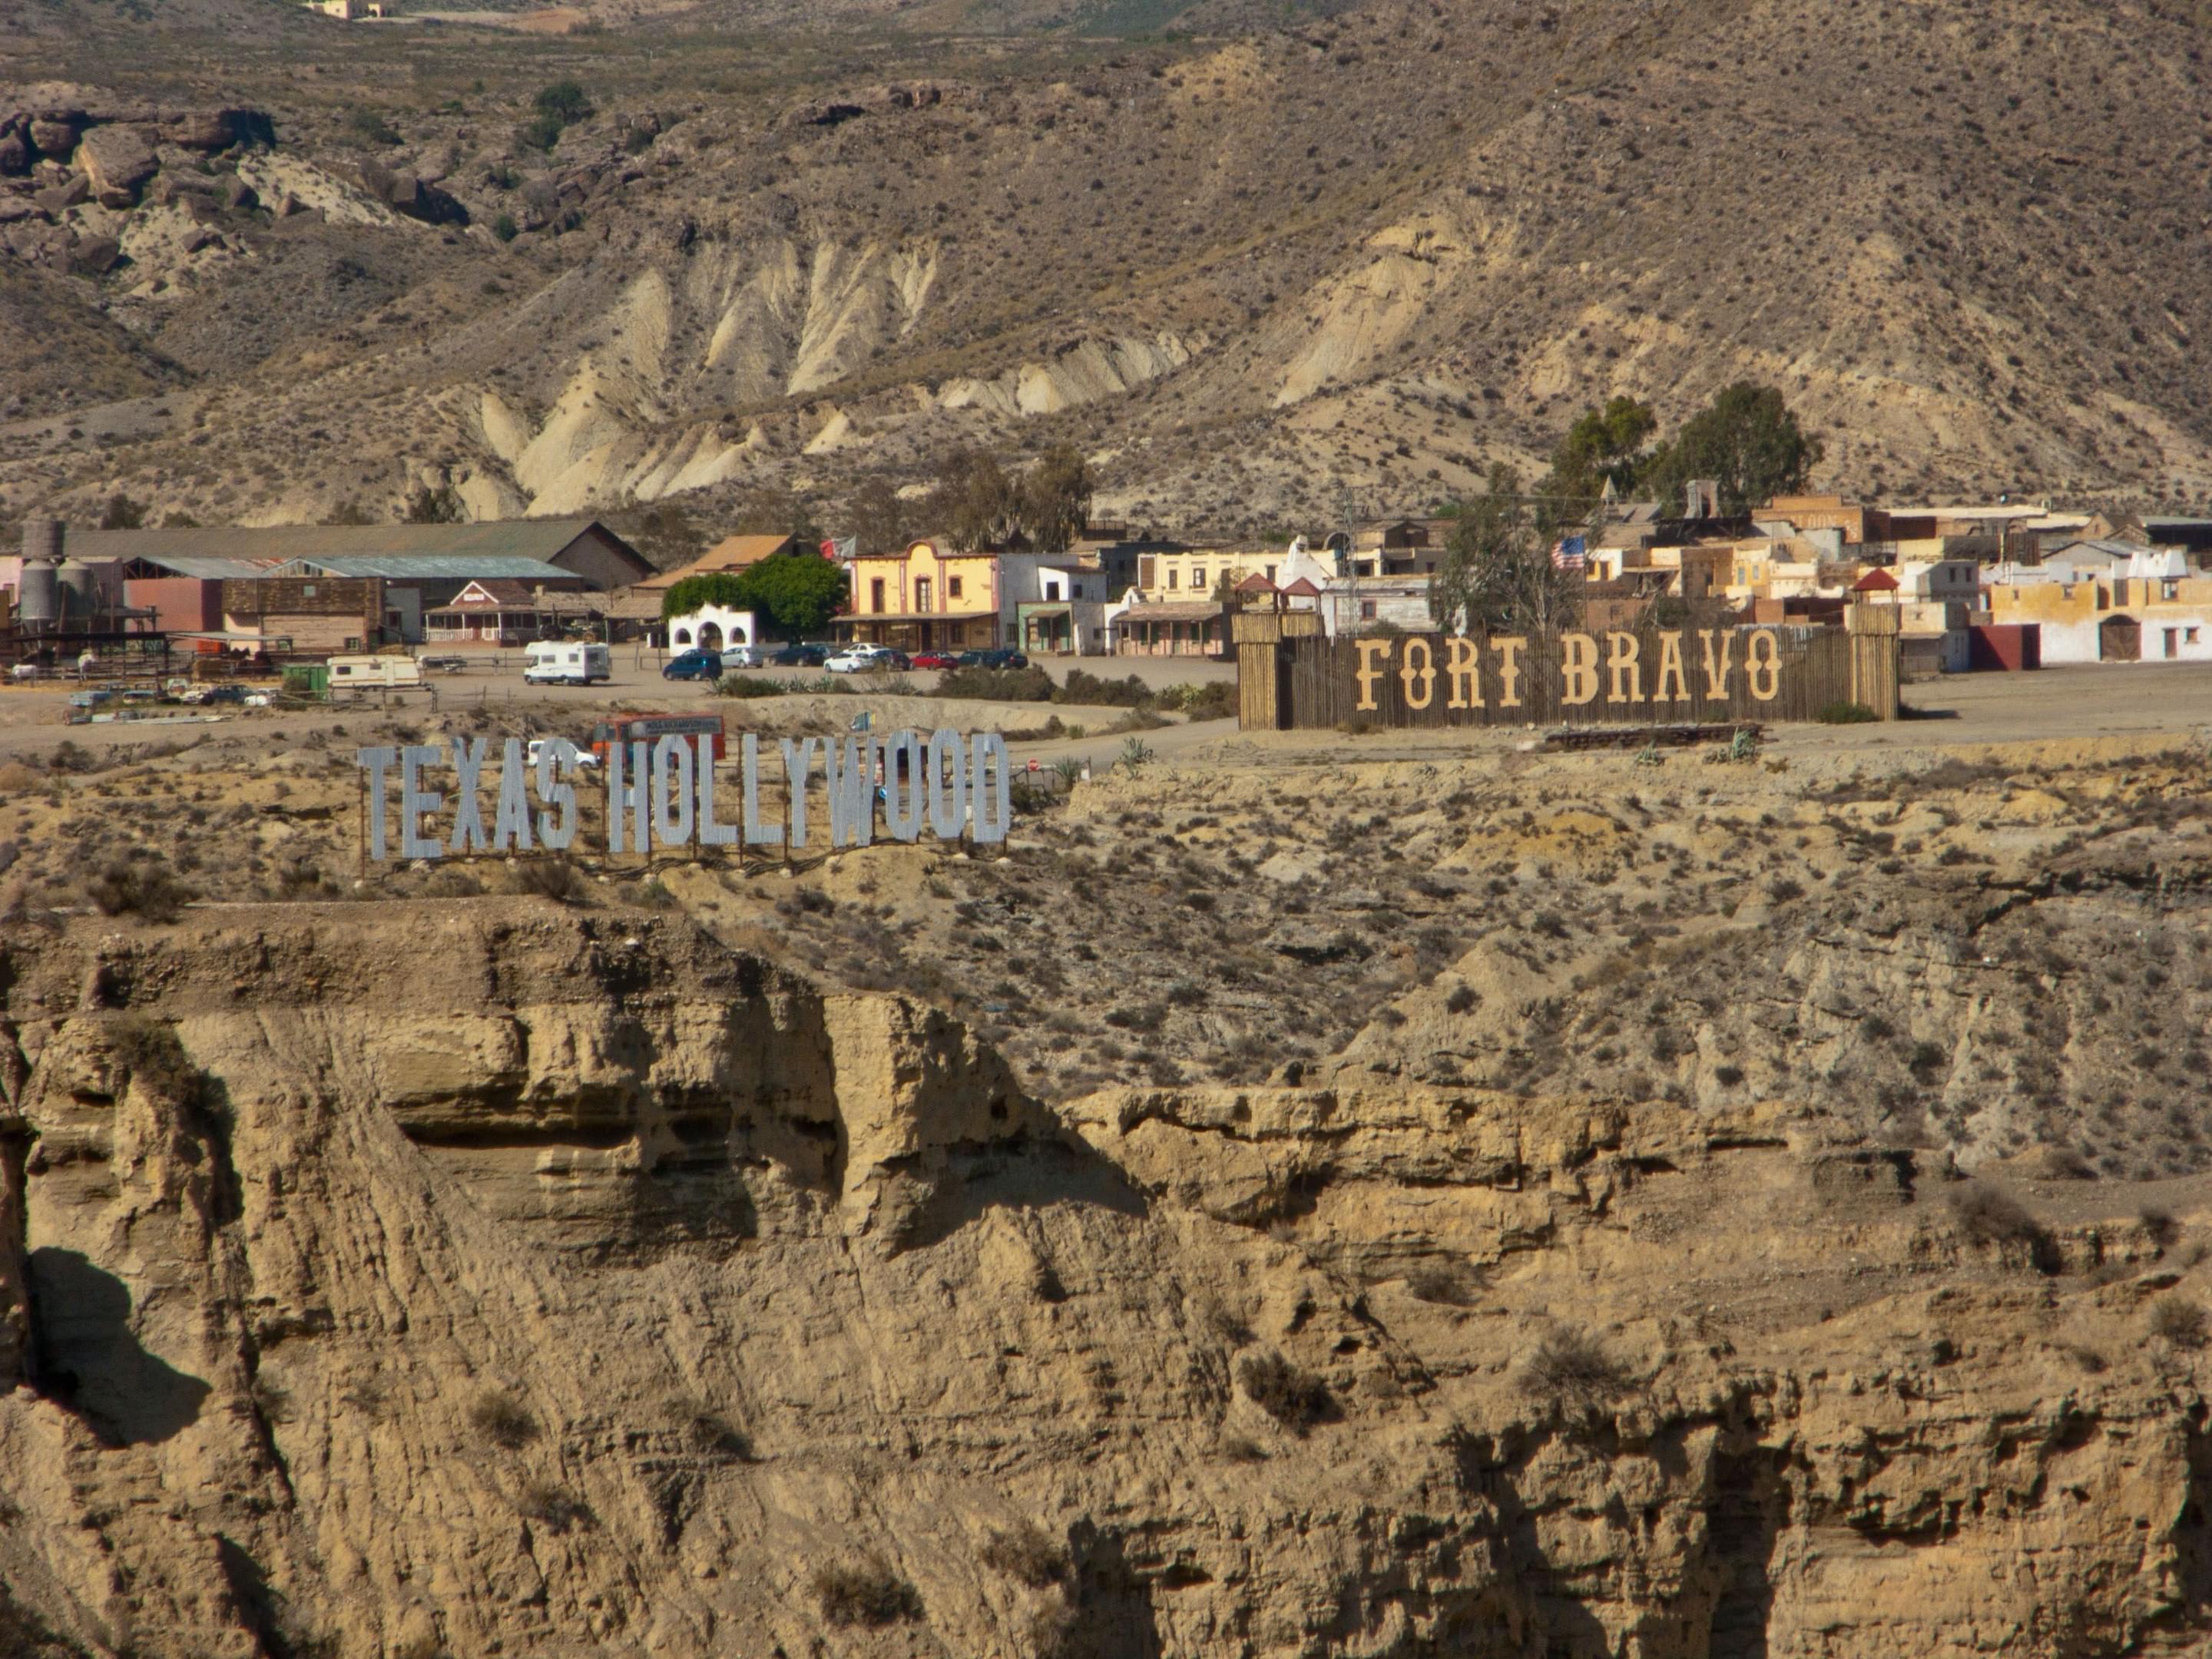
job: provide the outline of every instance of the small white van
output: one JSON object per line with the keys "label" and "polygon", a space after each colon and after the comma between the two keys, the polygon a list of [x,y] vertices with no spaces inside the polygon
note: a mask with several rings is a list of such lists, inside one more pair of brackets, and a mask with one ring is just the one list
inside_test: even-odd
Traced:
{"label": "small white van", "polygon": [[566,641],[539,641],[526,647],[525,683],[536,684],[590,684],[611,679],[611,653],[606,645]]}

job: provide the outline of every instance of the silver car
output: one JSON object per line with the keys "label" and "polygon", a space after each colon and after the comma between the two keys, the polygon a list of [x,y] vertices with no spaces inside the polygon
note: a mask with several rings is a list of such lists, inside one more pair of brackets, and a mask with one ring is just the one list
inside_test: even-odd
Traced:
{"label": "silver car", "polygon": [[720,653],[720,659],[725,671],[759,669],[767,665],[767,653],[760,647],[753,645],[736,645],[725,647]]}

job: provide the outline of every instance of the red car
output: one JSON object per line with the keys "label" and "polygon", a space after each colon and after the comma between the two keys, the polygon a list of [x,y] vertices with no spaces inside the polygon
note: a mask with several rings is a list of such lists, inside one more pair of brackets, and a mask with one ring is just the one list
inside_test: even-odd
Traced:
{"label": "red car", "polygon": [[916,669],[949,670],[957,665],[956,657],[949,653],[935,651],[924,651],[913,655],[911,659],[912,666]]}

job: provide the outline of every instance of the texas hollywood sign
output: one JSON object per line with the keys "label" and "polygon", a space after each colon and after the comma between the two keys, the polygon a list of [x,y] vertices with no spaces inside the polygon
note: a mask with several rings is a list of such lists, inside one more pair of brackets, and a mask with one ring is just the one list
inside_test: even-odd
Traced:
{"label": "texas hollywood sign", "polygon": [[[781,766],[764,780],[757,735],[744,733],[734,775],[718,790],[718,733],[665,733],[651,741],[607,743],[600,763],[563,738],[545,741],[532,763],[520,738],[506,738],[495,760],[488,738],[453,738],[447,744],[364,747],[356,752],[362,779],[364,858],[377,861],[570,851],[590,828],[592,849],[616,854],[688,848],[744,848],[759,854],[804,850],[817,829],[830,848],[869,845],[880,828],[893,841],[917,842],[926,830],[942,841],[1005,842],[1011,822],[1011,767],[1003,735],[939,732],[779,739]],[[810,813],[810,796],[819,794],[827,812]]]}

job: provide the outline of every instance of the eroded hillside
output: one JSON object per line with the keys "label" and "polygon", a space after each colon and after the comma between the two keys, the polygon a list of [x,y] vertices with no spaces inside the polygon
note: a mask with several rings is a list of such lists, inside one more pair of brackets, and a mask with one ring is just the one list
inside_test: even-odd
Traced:
{"label": "eroded hillside", "polygon": [[[1410,509],[1467,484],[1490,459],[1540,453],[1584,402],[1629,391],[1675,419],[1731,379],[1775,383],[1828,439],[1827,481],[1877,493],[2016,487],[2195,500],[2212,476],[2191,344],[2212,322],[2188,249],[2203,234],[2190,167],[2204,110],[2197,24],[2171,9],[2002,4],[1984,12],[1755,0],[1443,7],[1379,0],[1337,15],[1138,44],[1048,30],[1012,40],[858,29],[736,42],[705,11],[558,40],[455,29],[236,28],[220,53],[180,25],[146,67],[33,33],[15,49],[15,73],[93,84],[16,90],[16,105],[251,104],[271,113],[276,148],[216,161],[250,179],[255,206],[34,207],[59,173],[26,173],[6,237],[14,294],[86,346],[81,382],[27,343],[0,469],[7,506],[85,511],[112,491],[212,521],[391,511],[423,482],[458,485],[474,514],[573,512],[681,495],[711,523],[762,484],[791,485],[832,507],[863,477],[918,483],[955,441],[1024,451],[1066,439],[1096,457],[1109,505],[1154,520],[1235,527],[1337,510],[1344,489]],[[573,75],[595,106],[545,153],[518,141],[537,87]],[[90,275],[81,250],[112,236],[125,261]],[[167,415],[102,400],[160,390]]]}
{"label": "eroded hillside", "polygon": [[[1001,860],[923,843],[730,871],[678,862],[535,896],[496,863],[352,877],[350,764],[312,735],[259,757],[210,745],[10,771],[0,1061],[6,1467],[0,1575],[17,1644],[49,1655],[861,1652],[1860,1656],[2195,1651],[2212,1618],[2203,1394],[2209,1200],[2186,1036],[2201,1023],[2200,753],[1790,754],[1751,763],[1303,749],[1118,774],[1021,821]],[[161,826],[129,857],[116,825]]]}

